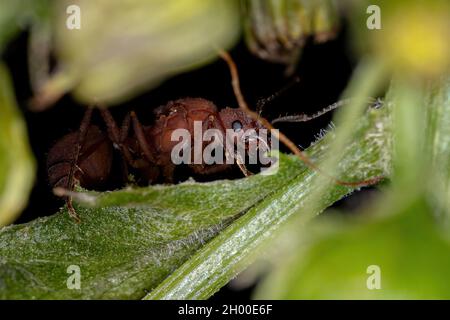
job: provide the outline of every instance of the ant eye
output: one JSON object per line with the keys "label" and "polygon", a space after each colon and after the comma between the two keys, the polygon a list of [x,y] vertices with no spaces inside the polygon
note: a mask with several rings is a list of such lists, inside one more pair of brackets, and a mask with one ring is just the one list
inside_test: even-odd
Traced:
{"label": "ant eye", "polygon": [[242,123],[239,121],[237,120],[232,123],[232,128],[235,132],[239,132],[242,128]]}

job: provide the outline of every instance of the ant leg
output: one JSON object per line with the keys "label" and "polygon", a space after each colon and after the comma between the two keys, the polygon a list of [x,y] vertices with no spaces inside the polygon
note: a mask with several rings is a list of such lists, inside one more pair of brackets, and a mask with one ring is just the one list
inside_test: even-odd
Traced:
{"label": "ant leg", "polygon": [[[78,161],[82,148],[84,144],[92,116],[93,108],[89,107],[86,111],[83,117],[79,130],[78,140],[74,157],[72,161],[70,170],[67,184],[67,188],[71,191],[73,190],[75,183],[74,178],[75,172],[78,167]],[[66,202],[68,209],[69,215],[78,223],[81,221],[73,206],[71,195],[66,198]]]}
{"label": "ant leg", "polygon": [[136,113],[133,110],[131,113],[131,119],[133,124],[133,128],[140,147],[145,156],[150,163],[152,163],[156,164],[156,160],[151,151],[147,141],[145,135],[143,128],[137,117]]}
{"label": "ant leg", "polygon": [[133,167],[137,167],[136,161],[134,160],[132,154],[125,145],[124,147],[124,142],[128,135],[130,124],[130,114],[128,113],[124,120],[120,129],[118,127],[115,121],[108,109],[103,109],[99,111],[107,127],[108,135],[111,140],[120,151],[126,162]]}
{"label": "ant leg", "polygon": [[123,121],[121,126],[119,138],[120,138],[120,142],[123,143],[127,137],[129,132],[130,126],[131,116],[130,118],[130,113],[128,112],[125,117]]}
{"label": "ant leg", "polygon": [[237,156],[236,158],[236,162],[239,168],[246,178],[247,177],[253,175],[253,173],[249,171],[245,165],[244,161],[240,158],[242,157]]}
{"label": "ant leg", "polygon": [[123,180],[130,183],[128,164],[127,160],[125,159],[124,152],[123,153],[122,149],[125,148],[123,145],[128,135],[130,126],[130,113],[127,113],[122,123],[120,131],[119,139],[121,147],[121,154],[122,164],[123,176]]}
{"label": "ant leg", "polygon": [[101,109],[100,112],[103,119],[107,127],[107,129],[108,135],[113,143],[116,144],[115,148],[120,148],[120,139],[121,133],[114,119],[108,109]]}

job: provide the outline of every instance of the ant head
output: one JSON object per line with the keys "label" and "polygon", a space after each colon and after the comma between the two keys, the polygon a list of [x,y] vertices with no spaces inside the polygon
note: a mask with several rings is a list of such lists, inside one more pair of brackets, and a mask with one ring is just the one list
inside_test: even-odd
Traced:
{"label": "ant head", "polygon": [[231,129],[238,133],[242,132],[243,133],[249,130],[253,129],[257,131],[262,128],[261,124],[248,116],[245,112],[240,109],[236,108],[230,108],[229,107],[222,109],[219,113],[220,117],[225,129]]}
{"label": "ant head", "polygon": [[[229,108],[227,107],[219,112],[221,120],[226,130],[230,129],[233,130],[238,137],[238,140],[245,143],[245,149],[247,153],[251,156],[255,156],[257,153],[259,148],[262,147],[268,151],[270,143],[267,139],[261,139],[258,134],[259,130],[264,128],[259,122],[254,120],[246,114],[243,110],[236,108]],[[253,144],[254,147],[251,147],[250,144]]]}

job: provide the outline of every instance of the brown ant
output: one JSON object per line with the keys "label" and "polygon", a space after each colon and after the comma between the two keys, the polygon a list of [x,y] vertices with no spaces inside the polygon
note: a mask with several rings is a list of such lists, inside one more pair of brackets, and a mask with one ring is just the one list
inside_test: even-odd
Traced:
{"label": "brown ant", "polygon": [[[174,130],[182,128],[192,132],[194,121],[201,121],[204,130],[214,128],[224,133],[228,128],[236,131],[253,129],[258,130],[262,128],[274,129],[271,123],[257,113],[249,109],[240,90],[237,68],[229,55],[221,51],[222,58],[227,62],[231,72],[233,89],[240,108],[225,108],[220,110],[210,101],[200,98],[185,98],[170,102],[155,110],[156,120],[152,126],[145,126],[140,123],[134,111],[128,112],[119,128],[109,111],[105,107],[99,110],[107,128],[107,135],[91,122],[93,109],[89,108],[85,113],[78,132],[70,133],[58,140],[49,152],[47,161],[48,175],[51,186],[55,188],[55,193],[65,197],[69,213],[76,221],[80,221],[72,205],[71,192],[77,183],[84,188],[93,188],[105,181],[111,175],[112,167],[113,150],[117,148],[123,159],[126,176],[128,167],[135,169],[143,179],[151,183],[162,177],[165,182],[173,182],[175,165],[171,160],[171,152],[175,143],[171,139],[171,135]],[[277,138],[310,167],[323,173],[294,143],[281,133],[275,132]],[[194,173],[204,175],[217,173],[229,168],[231,164],[193,164],[189,166]],[[312,116],[303,115],[287,119],[279,118],[271,122],[292,121],[308,121],[322,115],[338,106],[334,105]],[[378,178],[357,182],[345,182],[328,176],[338,184],[350,186],[363,186],[378,182]],[[236,157],[234,163],[238,165],[245,176],[250,174],[240,158]]]}
{"label": "brown ant", "polygon": [[[71,191],[76,183],[85,188],[93,188],[107,180],[111,173],[113,153],[114,148],[120,152],[124,160],[126,171],[128,166],[138,171],[141,179],[151,183],[162,177],[163,181],[173,183],[175,165],[172,161],[171,156],[172,149],[177,142],[171,140],[172,132],[177,129],[183,128],[193,132],[193,121],[201,121],[204,130],[213,128],[219,130],[225,134],[226,129],[232,129],[236,131],[243,131],[262,128],[260,124],[246,115],[243,110],[231,108],[225,108],[219,111],[217,107],[210,101],[200,98],[183,98],[169,103],[155,110],[156,120],[152,126],[143,126],[133,111],[126,115],[120,129],[108,109],[100,109],[100,113],[107,127],[107,135],[96,126],[90,124],[93,110],[89,108],[85,113],[79,131],[70,133],[58,140],[54,146],[50,149],[47,160],[48,175],[50,183],[54,188],[62,187]],[[232,165],[227,163],[207,165],[208,164],[189,164],[190,169],[196,174],[204,175],[216,173],[227,169]],[[236,157],[235,162],[246,176],[250,174],[244,165],[242,160]],[[69,211],[74,218],[78,220],[69,198],[67,202]],[[132,134],[128,133],[132,128]]]}

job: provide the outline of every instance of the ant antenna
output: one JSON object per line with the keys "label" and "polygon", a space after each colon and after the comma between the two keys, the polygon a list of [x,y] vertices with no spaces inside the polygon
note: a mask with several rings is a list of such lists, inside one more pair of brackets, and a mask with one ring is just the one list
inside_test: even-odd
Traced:
{"label": "ant antenna", "polygon": [[292,88],[300,82],[300,78],[296,75],[289,83],[273,94],[265,98],[262,98],[257,101],[256,108],[257,112],[261,114],[262,112],[263,107],[267,104],[271,102]]}
{"label": "ant antenna", "polygon": [[343,181],[323,171],[303,152],[286,136],[281,132],[276,130],[270,122],[256,112],[251,110],[248,106],[244,98],[240,88],[239,76],[236,65],[229,53],[219,49],[219,54],[223,60],[227,63],[230,70],[232,80],[231,82],[239,107],[250,117],[256,121],[259,121],[262,125],[271,130],[273,130],[274,136],[287,147],[301,160],[309,167],[314,170],[323,174],[332,180],[337,184],[344,186],[357,187],[361,187],[371,185],[376,183],[382,179],[382,177],[377,177],[357,182],[351,182]]}
{"label": "ant antenna", "polygon": [[[303,114],[285,116],[279,117],[271,121],[272,124],[282,122],[306,122],[312,120],[321,116],[329,112],[345,105],[349,104],[355,100],[354,98],[348,98],[336,102],[324,108],[316,113],[311,115]],[[365,101],[369,104],[373,105],[377,105],[378,100],[370,98]]]}

